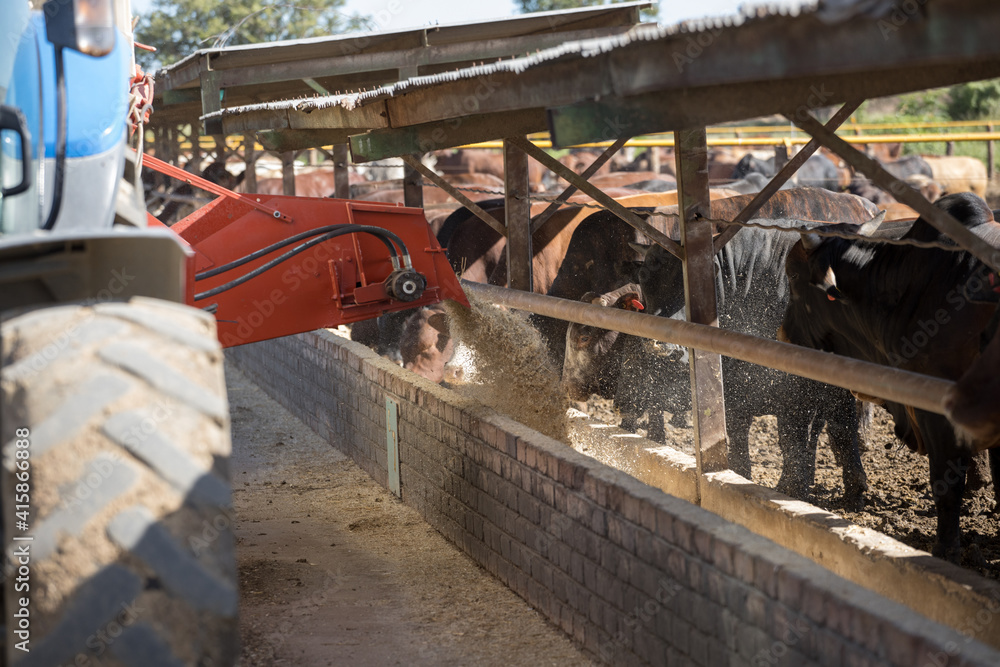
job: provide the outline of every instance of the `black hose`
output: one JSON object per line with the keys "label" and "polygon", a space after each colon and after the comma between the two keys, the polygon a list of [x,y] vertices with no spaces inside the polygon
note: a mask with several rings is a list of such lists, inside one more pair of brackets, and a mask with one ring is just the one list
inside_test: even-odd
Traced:
{"label": "black hose", "polygon": [[[49,231],[53,228],[61,208],[64,180],[67,134],[67,112],[66,89],[64,70],[63,47],[55,45],[55,64],[57,101],[56,138],[55,172],[52,203],[46,220],[42,228]],[[44,151],[41,159],[44,166]]]}
{"label": "black hose", "polygon": [[[375,230],[376,235],[384,234],[393,237],[402,247],[405,253],[405,247],[396,235],[380,228],[351,225],[334,225],[335,230],[304,243],[234,280],[201,293],[195,294],[193,300],[198,301],[214,296],[242,284],[300,253],[314,246],[333,238],[347,234]],[[247,257],[235,262],[247,263]],[[287,240],[279,243],[287,245]],[[316,230],[308,233],[313,235]],[[395,257],[395,249],[392,250]]]}
{"label": "black hose", "polygon": [[342,224],[321,227],[300,233],[261,249],[235,261],[195,274],[195,281],[207,279],[243,265],[302,239],[337,231],[338,233],[328,238],[350,233],[369,233],[379,238],[389,250],[392,257],[398,257],[398,253],[390,241],[396,242],[404,256],[409,254],[404,243],[397,235],[384,229],[376,227],[352,224]]}

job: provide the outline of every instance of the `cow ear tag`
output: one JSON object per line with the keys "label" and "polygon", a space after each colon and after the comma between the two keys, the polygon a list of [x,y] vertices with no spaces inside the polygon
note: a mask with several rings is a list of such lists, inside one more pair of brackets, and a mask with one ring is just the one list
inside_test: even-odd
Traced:
{"label": "cow ear tag", "polygon": [[845,297],[838,287],[835,274],[832,267],[828,267],[826,274],[823,281],[819,286],[826,294],[829,301],[836,301]]}

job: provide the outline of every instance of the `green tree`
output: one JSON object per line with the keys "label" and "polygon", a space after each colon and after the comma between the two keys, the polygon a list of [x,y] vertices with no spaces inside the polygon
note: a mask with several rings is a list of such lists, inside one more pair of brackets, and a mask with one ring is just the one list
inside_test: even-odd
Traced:
{"label": "green tree", "polygon": [[151,13],[140,22],[136,30],[136,38],[139,42],[158,48],[156,53],[137,51],[140,63],[146,69],[168,65],[202,48],[206,48],[329,35],[362,28],[375,28],[369,19],[356,15],[347,16],[342,10],[345,0],[309,0],[307,7],[255,0],[153,0]]}
{"label": "green tree", "polygon": [[[518,0],[521,13],[529,13],[545,11],[561,10],[584,7],[600,6],[610,4],[615,4],[624,0]],[[652,10],[643,10],[642,15],[644,19],[655,19],[658,12],[658,7],[654,6]]]}
{"label": "green tree", "polygon": [[947,106],[948,115],[954,120],[975,120],[987,118],[997,118],[1000,114],[1000,79],[970,82],[952,86],[950,90],[950,100]]}

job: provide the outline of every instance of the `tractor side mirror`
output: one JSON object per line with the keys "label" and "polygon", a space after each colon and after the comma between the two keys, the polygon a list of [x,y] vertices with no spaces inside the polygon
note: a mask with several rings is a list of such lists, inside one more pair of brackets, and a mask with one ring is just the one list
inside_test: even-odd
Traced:
{"label": "tractor side mirror", "polygon": [[115,36],[114,10],[111,0],[47,0],[42,8],[46,18],[46,34],[48,41],[57,47],[69,48],[91,56],[99,57],[110,53],[114,46]]}
{"label": "tractor side mirror", "polygon": [[9,138],[4,136],[5,129],[15,132],[20,145],[21,161],[21,180],[17,185],[0,188],[0,196],[6,197],[22,193],[31,187],[32,163],[30,137],[25,117],[20,110],[12,106],[0,105],[0,150],[4,150]]}

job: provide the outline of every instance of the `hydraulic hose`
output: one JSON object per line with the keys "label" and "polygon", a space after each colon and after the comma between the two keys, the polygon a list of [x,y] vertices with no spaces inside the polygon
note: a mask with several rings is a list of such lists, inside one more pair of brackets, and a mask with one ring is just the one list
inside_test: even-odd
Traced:
{"label": "hydraulic hose", "polygon": [[194,301],[210,298],[244,283],[304,251],[327,240],[340,236],[353,233],[369,233],[378,237],[387,245],[393,258],[394,265],[398,267],[398,254],[389,239],[398,244],[405,257],[410,257],[401,239],[393,233],[380,228],[360,225],[333,225],[304,232],[262,249],[220,267],[196,274],[196,281],[223,273],[304,238],[315,237],[238,278],[206,291],[194,295]]}
{"label": "hydraulic hose", "polygon": [[[42,229],[51,230],[57,220],[62,204],[64,181],[67,135],[67,111],[66,88],[64,69],[63,47],[55,45],[55,66],[57,106],[55,172],[52,202],[48,215]],[[44,165],[44,153],[42,157]]]}
{"label": "hydraulic hose", "polygon": [[379,238],[389,250],[394,266],[398,264],[398,253],[392,243],[398,245],[406,260],[409,265],[409,254],[405,245],[399,237],[390,231],[377,227],[349,224],[340,224],[321,227],[294,235],[288,238],[256,251],[246,256],[223,265],[196,274],[194,279],[199,280],[210,278],[248,263],[298,241],[303,239],[334,232],[338,233],[326,237],[324,240],[349,233],[369,233]]}

